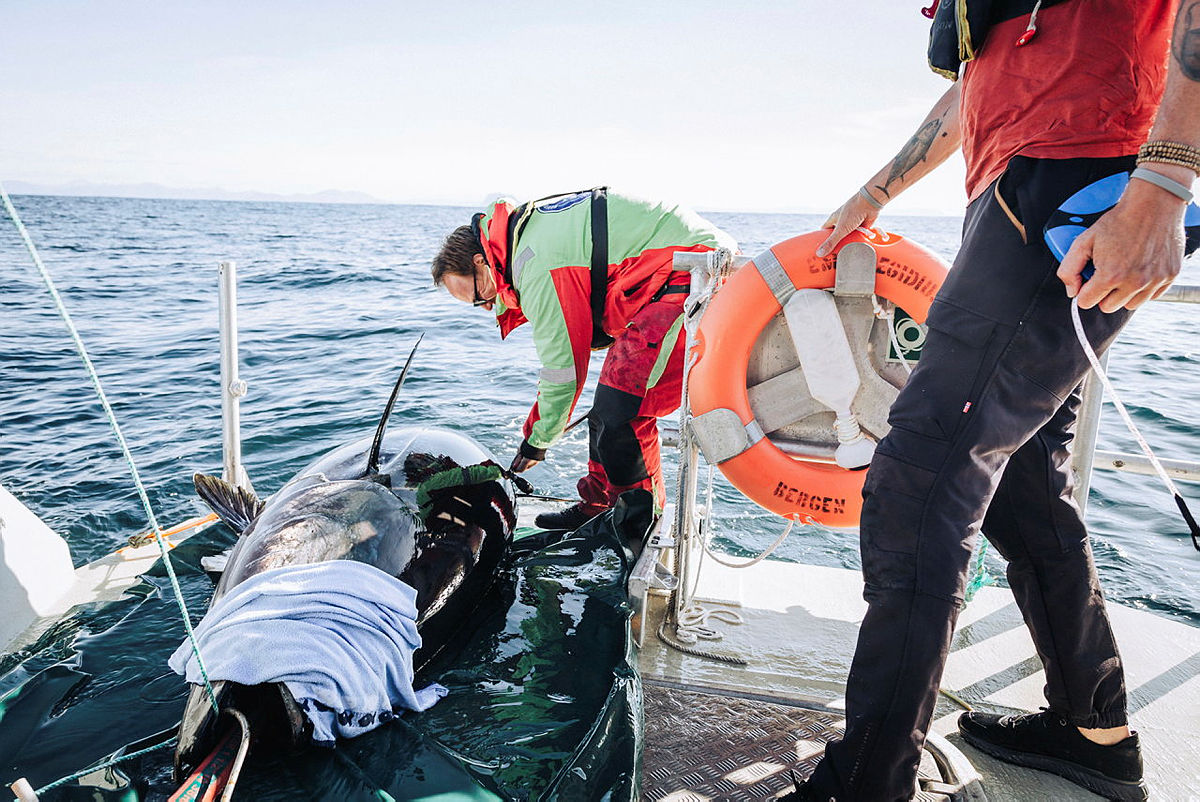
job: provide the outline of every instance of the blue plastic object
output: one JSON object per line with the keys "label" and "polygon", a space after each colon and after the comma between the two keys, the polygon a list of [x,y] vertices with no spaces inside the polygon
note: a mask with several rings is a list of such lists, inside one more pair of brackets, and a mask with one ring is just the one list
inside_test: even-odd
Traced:
{"label": "blue plastic object", "polygon": [[[1130,180],[1129,173],[1118,173],[1090,184],[1067,199],[1048,219],[1044,229],[1045,242],[1057,259],[1062,260],[1077,237],[1117,203]],[[1184,222],[1186,239],[1185,253],[1190,254],[1200,245],[1200,208],[1194,203],[1190,203],[1185,213]],[[1081,274],[1085,282],[1094,274],[1094,267],[1090,261]]]}

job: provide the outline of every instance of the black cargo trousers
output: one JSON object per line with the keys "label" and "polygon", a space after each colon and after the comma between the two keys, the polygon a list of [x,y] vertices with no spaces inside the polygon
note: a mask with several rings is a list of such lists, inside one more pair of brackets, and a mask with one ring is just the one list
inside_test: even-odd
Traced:
{"label": "black cargo trousers", "polygon": [[[1048,214],[1078,190],[1096,180],[1133,167],[1133,158],[1050,160],[1015,157],[1002,177],[968,207],[961,250],[931,309],[921,360],[890,411],[891,433],[880,442],[866,478],[860,533],[867,611],[846,686],[846,737],[829,745],[811,780],[814,790],[842,801],[909,800],[964,591],[970,557],[980,528],[1009,563],[1007,577],[1045,668],[1048,705],[1081,727],[1113,727],[1127,722],[1124,678],[1080,513],[1072,498],[1068,461],[1080,399],[1079,387],[1090,365],[1074,334],[1065,288],[1056,276],[1057,262],[1041,239]],[[1108,347],[1130,315],[1126,309],[1108,315],[1095,308],[1081,311],[1082,322],[1097,353]]]}

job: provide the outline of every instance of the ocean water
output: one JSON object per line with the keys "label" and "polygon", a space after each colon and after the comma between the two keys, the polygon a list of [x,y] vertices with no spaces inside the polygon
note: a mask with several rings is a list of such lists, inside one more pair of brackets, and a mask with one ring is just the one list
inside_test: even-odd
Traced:
{"label": "ocean water", "polygon": [[[294,204],[20,196],[17,205],[91,352],[164,527],[204,511],[191,486],[192,473],[220,471],[220,415],[218,389],[217,261],[238,262],[241,374],[250,387],[242,407],[243,457],[258,493],[269,494],[318,453],[372,431],[405,356],[421,332],[425,335],[394,419],[447,426],[471,434],[506,462],[520,441],[519,428],[534,395],[538,365],[527,329],[501,343],[491,315],[459,304],[431,284],[427,263],[447,231],[469,220],[472,209],[428,206]],[[133,483],[68,335],[11,224],[0,224],[0,482],[66,538],[77,566],[102,556],[148,528]],[[1200,560],[1169,497],[1155,478],[1098,471],[1093,480],[1088,517],[1101,578],[1110,598],[1200,625]],[[1162,458],[1200,459],[1200,307],[1154,303],[1136,315],[1111,354],[1110,374],[1143,432]],[[717,475],[714,507],[721,546],[741,555],[756,553],[775,539],[783,523],[740,496]],[[821,224],[819,215],[711,213],[705,215],[732,234],[748,254]],[[798,528],[775,554],[782,559],[857,568],[857,538],[851,533]],[[570,497],[586,463],[586,432],[579,426],[526,476],[544,493]],[[892,217],[884,225],[951,259],[957,247],[961,218]],[[1099,447],[1132,452],[1137,446],[1107,404]],[[1200,284],[1200,264],[1194,258],[1183,268],[1182,283]],[[1181,490],[1200,512],[1200,485],[1180,483]],[[1003,565],[992,555],[988,567],[1002,584]],[[590,384],[578,410],[590,405]]]}

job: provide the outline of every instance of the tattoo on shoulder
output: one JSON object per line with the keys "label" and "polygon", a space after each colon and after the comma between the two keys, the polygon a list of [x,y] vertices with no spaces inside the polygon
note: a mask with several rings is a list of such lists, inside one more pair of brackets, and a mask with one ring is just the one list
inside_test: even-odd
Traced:
{"label": "tattoo on shoulder", "polygon": [[1172,54],[1185,76],[1194,81],[1200,81],[1200,0],[1184,0],[1180,7],[1175,23],[1172,40]]}
{"label": "tattoo on shoulder", "polygon": [[[889,175],[882,190],[886,191],[896,180],[900,179],[925,159],[942,126],[942,120],[938,118],[925,123],[904,146],[893,161]],[[1200,5],[1200,0],[1195,1]]]}

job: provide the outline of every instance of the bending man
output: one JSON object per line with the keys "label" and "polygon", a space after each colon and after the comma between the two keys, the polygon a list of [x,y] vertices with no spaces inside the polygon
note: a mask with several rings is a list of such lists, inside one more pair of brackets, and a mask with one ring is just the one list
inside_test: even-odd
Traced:
{"label": "bending man", "polygon": [[[1086,332],[1098,351],[1110,344],[1135,308],[1164,291],[1180,270],[1183,249],[1182,220],[1190,187],[1200,165],[1200,0],[1093,0],[991,0],[972,3],[966,21],[954,16],[963,5],[941,0],[930,41],[930,63],[956,81],[904,149],[826,222],[834,229],[824,251],[858,226],[873,223],[881,207],[961,147],[967,163],[968,205],[961,249],[928,317],[929,333],[920,362],[890,412],[891,431],[876,450],[864,490],[861,542],[867,609],[847,683],[845,738],[830,744],[811,778],[788,799],[909,800],[964,590],[972,544],[981,528],[1009,563],[1008,579],[1045,668],[1048,710],[1028,715],[963,714],[958,724],[968,742],[1004,760],[1054,771],[1111,799],[1144,799],[1139,738],[1128,728],[1124,677],[1068,468],[1080,387],[1089,365],[1073,333],[1069,306],[1077,296]],[[1119,203],[1080,236],[1060,267],[1041,239],[1047,217],[1070,196],[1095,180],[1139,166]],[[1091,259],[1095,275],[1084,285],[1080,274]]]}
{"label": "bending man", "polygon": [[682,306],[688,290],[689,274],[672,268],[673,253],[734,247],[732,239],[697,215],[678,207],[642,201],[600,189],[556,196],[517,206],[502,199],[450,234],[432,264],[433,279],[457,299],[496,312],[502,338],[527,320],[533,325],[534,344],[541,362],[537,398],[523,428],[524,439],[510,467],[520,473],[540,461],[563,432],[585,382],[591,349],[609,347],[589,414],[589,473],[577,483],[581,501],[561,512],[539,514],[534,523],[546,529],[574,529],[612,505],[620,493],[637,487],[652,491],[660,508],[665,500],[656,419],[679,408],[683,367]]}

